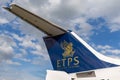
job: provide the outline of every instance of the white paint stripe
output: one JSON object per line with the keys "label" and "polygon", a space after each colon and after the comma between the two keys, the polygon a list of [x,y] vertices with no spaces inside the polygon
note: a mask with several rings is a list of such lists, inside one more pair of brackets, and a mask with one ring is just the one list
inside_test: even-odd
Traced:
{"label": "white paint stripe", "polygon": [[87,48],[98,58],[103,61],[113,64],[120,65],[120,60],[119,59],[115,59],[105,56],[101,54],[95,50],[90,46],[83,40],[76,34],[73,32],[70,33],[77,39]]}

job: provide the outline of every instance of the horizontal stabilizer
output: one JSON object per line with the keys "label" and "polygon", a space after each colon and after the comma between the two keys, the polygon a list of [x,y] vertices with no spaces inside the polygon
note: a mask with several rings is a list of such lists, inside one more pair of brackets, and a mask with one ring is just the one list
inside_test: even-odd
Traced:
{"label": "horizontal stabilizer", "polygon": [[53,24],[38,16],[22,8],[15,4],[13,4],[9,7],[4,7],[4,8],[17,16],[18,16],[25,21],[29,23],[42,31],[46,34],[50,36],[54,36],[58,35],[63,34],[67,31]]}

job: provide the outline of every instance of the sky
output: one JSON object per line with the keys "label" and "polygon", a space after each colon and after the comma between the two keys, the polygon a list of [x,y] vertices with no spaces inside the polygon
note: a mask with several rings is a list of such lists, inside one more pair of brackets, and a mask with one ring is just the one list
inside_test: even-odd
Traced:
{"label": "sky", "polygon": [[111,57],[118,59],[120,59],[120,35],[119,37],[120,31],[120,4],[119,6],[120,0],[67,0],[0,0],[0,80],[45,80],[46,70],[49,69],[53,69],[50,60],[44,43],[42,37],[47,36],[29,24],[21,20],[21,19],[7,11],[1,7],[8,6],[13,3],[14,3],[36,14],[41,17],[42,17],[51,22],[61,26],[61,28],[74,31],[76,33],[91,46],[96,50],[102,54]]}

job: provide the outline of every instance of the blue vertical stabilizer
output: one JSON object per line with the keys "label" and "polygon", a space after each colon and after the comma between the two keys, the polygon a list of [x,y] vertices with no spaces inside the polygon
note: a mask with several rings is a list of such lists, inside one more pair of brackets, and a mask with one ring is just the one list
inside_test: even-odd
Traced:
{"label": "blue vertical stabilizer", "polygon": [[64,34],[53,37],[45,37],[44,40],[46,44],[50,58],[54,69],[57,70],[64,71],[70,73],[78,72],[83,71],[98,69],[102,68],[113,67],[118,65],[107,62],[101,60],[97,57],[87,48],[77,39],[70,33],[72,32],[67,32]]}

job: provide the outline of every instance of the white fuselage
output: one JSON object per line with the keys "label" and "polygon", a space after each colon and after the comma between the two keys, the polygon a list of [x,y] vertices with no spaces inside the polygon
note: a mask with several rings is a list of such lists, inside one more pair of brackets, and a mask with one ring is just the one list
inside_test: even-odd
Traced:
{"label": "white fuselage", "polygon": [[[86,73],[86,72],[82,72],[72,73],[69,74],[63,71],[48,70],[47,71],[46,80],[119,80],[120,78],[120,66],[118,67],[106,68],[102,69],[92,70],[93,73],[94,71],[95,73],[95,77],[81,77],[83,78],[77,77],[77,75],[75,74],[82,73]],[[92,72],[90,71],[86,71],[88,72]],[[73,78],[75,79],[72,79]]]}
{"label": "white fuselage", "polygon": [[119,67],[115,67],[109,68],[99,69],[95,70],[95,73],[96,77],[92,77],[82,78],[77,78],[76,73],[70,74],[71,77],[75,78],[75,80],[119,80],[120,78],[120,65]]}

